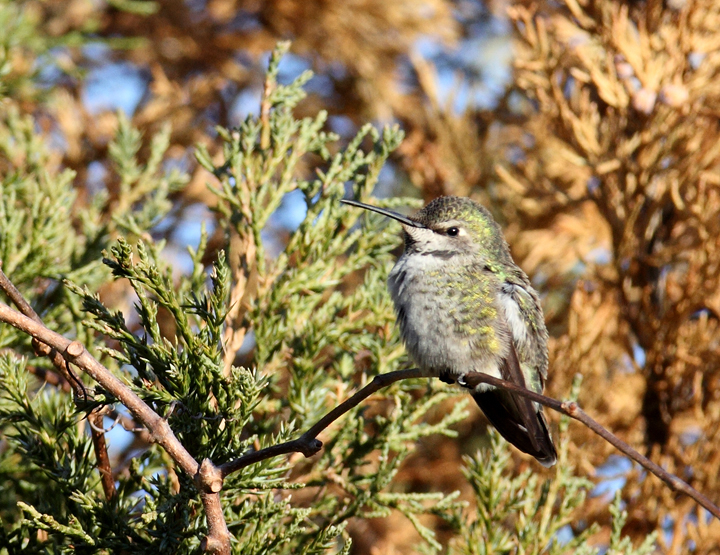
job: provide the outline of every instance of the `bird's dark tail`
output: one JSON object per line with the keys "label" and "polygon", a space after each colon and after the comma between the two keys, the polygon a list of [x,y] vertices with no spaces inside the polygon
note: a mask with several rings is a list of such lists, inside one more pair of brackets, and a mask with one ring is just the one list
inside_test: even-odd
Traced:
{"label": "bird's dark tail", "polygon": [[[502,390],[493,388],[485,391],[477,391],[472,393],[473,398],[491,423],[506,440],[522,451],[533,456],[544,466],[549,467],[555,464],[557,460],[557,454],[541,407],[535,407],[534,403],[526,403],[526,399]],[[534,409],[531,415],[527,413],[527,404]],[[517,406],[520,402],[524,406]]]}

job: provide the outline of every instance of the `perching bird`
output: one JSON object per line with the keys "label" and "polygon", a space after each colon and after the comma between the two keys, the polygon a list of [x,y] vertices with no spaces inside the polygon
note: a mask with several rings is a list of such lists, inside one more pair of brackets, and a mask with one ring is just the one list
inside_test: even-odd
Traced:
{"label": "perching bird", "polygon": [[[538,296],[527,276],[514,262],[499,226],[484,207],[467,198],[439,197],[414,216],[406,217],[392,211],[349,200],[342,202],[382,214],[398,221],[404,229],[405,249],[390,273],[388,284],[395,307],[402,337],[411,356],[424,373],[453,384],[468,372],[480,372],[515,383],[542,394],[548,366],[547,342],[548,336]],[[482,383],[471,394],[488,419],[505,439],[546,466],[555,464],[557,455],[541,405],[520,396]]]}

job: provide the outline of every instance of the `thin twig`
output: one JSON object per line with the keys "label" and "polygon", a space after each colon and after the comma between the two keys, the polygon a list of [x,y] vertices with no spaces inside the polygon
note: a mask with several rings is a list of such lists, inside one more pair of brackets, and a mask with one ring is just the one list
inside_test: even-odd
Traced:
{"label": "thin twig", "polygon": [[142,440],[148,443],[152,442],[146,428],[137,425],[133,418],[120,412],[115,408],[110,408],[107,414],[110,418],[112,418],[122,426],[125,431],[140,435]]}
{"label": "thin twig", "polygon": [[42,322],[40,318],[29,303],[26,300],[20,292],[7,277],[2,270],[2,264],[0,261],[0,289],[2,289],[13,303],[20,311],[20,312],[38,322]]}
{"label": "thin twig", "polygon": [[88,421],[91,425],[91,436],[98,463],[98,468],[101,478],[101,482],[105,495],[108,500],[114,499],[116,495],[116,490],[106,444],[104,433],[102,429],[103,425],[103,413],[94,409],[88,416]]}
{"label": "thin twig", "polygon": [[[531,391],[507,381],[480,373],[471,372],[465,375],[458,383],[473,390],[479,383],[486,383],[519,394],[581,422],[616,448],[662,480],[674,491],[686,494],[720,520],[720,509],[704,495],[676,476],[669,473],[618,438],[585,413],[575,402],[563,402]],[[419,369],[411,369],[398,371],[376,376],[373,381],[330,412],[299,438],[280,444],[246,454],[219,467],[223,478],[230,474],[247,466],[276,456],[297,452],[303,453],[307,457],[314,455],[322,448],[322,444],[316,436],[338,418],[380,389],[397,381],[405,379],[424,377]]]}
{"label": "thin twig", "polygon": [[[73,387],[76,397],[86,397],[86,393],[82,384],[79,379],[75,376],[65,360],[55,349],[48,349],[46,345],[37,342],[37,338],[33,338],[33,348],[39,356],[47,356],[53,364],[69,384]],[[39,324],[44,325],[40,317],[15,286],[7,277],[2,270],[0,265],[0,287],[21,313],[30,318]]]}
{"label": "thin twig", "polygon": [[424,377],[420,369],[406,369],[378,375],[367,385],[329,412],[299,438],[259,450],[248,453],[234,460],[219,466],[223,478],[230,474],[247,466],[277,456],[297,452],[302,453],[306,458],[315,454],[321,449],[323,444],[316,438],[320,433],[341,416],[356,406],[368,397],[379,390],[398,381],[413,378]]}
{"label": "thin twig", "polygon": [[560,401],[526,389],[510,382],[481,373],[470,372],[457,382],[473,391],[481,382],[518,394],[579,421],[616,448],[666,483],[672,490],[686,494],[720,520],[720,509],[711,500],[678,477],[668,472],[621,440],[584,412],[576,402]]}

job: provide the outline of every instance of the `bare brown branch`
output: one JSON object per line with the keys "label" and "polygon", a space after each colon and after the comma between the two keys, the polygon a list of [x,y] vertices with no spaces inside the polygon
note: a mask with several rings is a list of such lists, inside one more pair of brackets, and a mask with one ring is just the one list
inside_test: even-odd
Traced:
{"label": "bare brown branch", "polygon": [[[470,372],[458,383],[472,390],[482,382],[517,393],[545,406],[579,421],[616,448],[666,483],[672,490],[686,494],[720,520],[720,509],[704,495],[676,476],[669,473],[611,433],[588,415],[574,402],[563,402],[528,390],[506,381],[480,373]],[[408,369],[376,376],[373,381],[331,411],[299,438],[244,455],[219,467],[224,477],[251,464],[277,456],[295,452],[303,453],[306,457],[314,455],[322,448],[322,444],[316,436],[333,422],[378,390],[400,380],[423,377],[420,369]]]}
{"label": "bare brown branch", "polygon": [[[556,411],[566,415],[582,423],[609,443],[667,484],[672,490],[686,494],[720,520],[720,509],[710,499],[676,476],[666,471],[617,437],[584,412],[575,402],[564,402],[528,390],[506,381],[483,374],[472,372],[465,376],[462,385],[473,389],[482,382],[517,393]],[[322,448],[322,444],[316,436],[333,422],[378,390],[400,380],[423,377],[419,369],[412,369],[393,372],[375,377],[372,382],[357,392],[330,412],[299,438],[244,455],[219,467],[224,477],[251,464],[277,456],[295,452],[303,453],[306,457],[314,455]]]}
{"label": "bare brown branch", "polygon": [[208,459],[203,459],[198,472],[199,480],[207,486],[205,491],[201,491],[201,499],[205,509],[208,526],[208,535],[203,539],[202,546],[206,552],[218,555],[230,555],[230,541],[231,537],[224,516],[220,496],[223,484],[223,479],[219,468]]}
{"label": "bare brown branch", "polygon": [[38,322],[41,322],[41,320],[30,304],[25,299],[21,293],[7,277],[1,269],[3,264],[0,260],[0,287],[8,296],[13,303],[20,311],[20,312]]}
{"label": "bare brown branch", "polygon": [[462,384],[472,390],[482,383],[489,384],[522,395],[536,402],[579,421],[609,443],[667,484],[672,490],[686,494],[720,520],[720,509],[704,495],[676,476],[669,473],[611,433],[588,415],[574,402],[564,402],[533,392],[509,382],[480,373],[472,372],[465,375]]}
{"label": "bare brown branch", "polygon": [[300,438],[259,450],[244,455],[219,467],[224,477],[249,465],[280,455],[299,452],[308,457],[317,453],[322,447],[322,442],[316,439],[320,433],[341,416],[359,404],[368,397],[379,390],[398,381],[407,379],[424,377],[419,369],[406,369],[378,375],[367,385],[332,410],[301,436]]}
{"label": "bare brown branch", "polygon": [[[68,366],[65,360],[56,350],[50,349],[46,345],[38,343],[36,337],[33,340],[33,347],[38,355],[43,356],[48,356],[53,364],[69,384],[73,387],[75,395],[81,397],[85,397],[85,392],[83,386]],[[16,287],[7,277],[0,268],[0,287],[17,307],[21,313],[39,324],[43,324],[42,320]]]}
{"label": "bare brown branch", "polygon": [[101,482],[106,499],[111,500],[115,497],[116,493],[112,470],[109,459],[103,428],[103,414],[99,411],[92,411],[88,416],[88,420],[91,424],[91,435],[98,465],[98,470],[101,477]]}
{"label": "bare brown branch", "polygon": [[201,543],[201,546],[204,551],[215,555],[229,555],[230,551],[230,541],[231,537],[224,516],[219,493],[207,493],[201,492],[201,499],[205,509],[208,526],[208,534]]}

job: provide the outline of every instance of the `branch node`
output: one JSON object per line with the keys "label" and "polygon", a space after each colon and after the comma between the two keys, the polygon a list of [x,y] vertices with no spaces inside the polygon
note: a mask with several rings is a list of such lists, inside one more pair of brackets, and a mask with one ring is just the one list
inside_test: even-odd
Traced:
{"label": "branch node", "polygon": [[306,439],[301,437],[299,441],[299,449],[302,454],[307,458],[313,456],[321,450],[323,445],[322,441],[315,438]]}
{"label": "branch node", "polygon": [[82,355],[84,351],[84,347],[81,343],[77,341],[72,341],[67,347],[65,352],[70,358],[75,359]]}
{"label": "branch node", "polygon": [[49,356],[52,352],[52,348],[48,345],[42,342],[33,337],[32,344],[35,354],[41,357]]}
{"label": "branch node", "polygon": [[201,463],[197,474],[195,478],[196,484],[201,491],[205,491],[213,493],[217,493],[221,491],[223,487],[223,478],[222,473],[218,467],[212,463],[211,459],[205,458]]}
{"label": "branch node", "polygon": [[225,549],[223,542],[216,538],[207,536],[202,539],[200,547],[202,551],[208,553],[216,554],[223,553]]}

